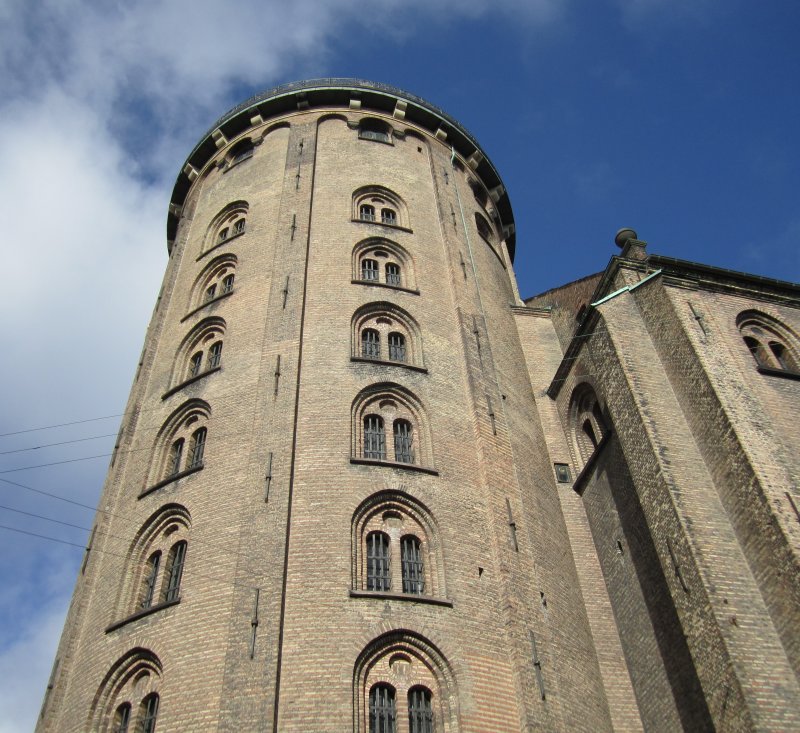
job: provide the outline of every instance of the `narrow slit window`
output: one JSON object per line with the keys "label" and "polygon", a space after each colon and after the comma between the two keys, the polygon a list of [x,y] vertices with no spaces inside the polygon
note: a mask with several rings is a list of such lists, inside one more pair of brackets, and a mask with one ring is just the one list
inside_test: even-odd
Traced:
{"label": "narrow slit window", "polygon": [[207,288],[204,295],[204,302],[208,302],[214,299],[216,295],[216,282]]}
{"label": "narrow slit window", "polygon": [[115,713],[113,723],[111,729],[112,733],[128,733],[131,714],[131,707],[130,703],[124,703],[118,707]]}
{"label": "narrow slit window", "polygon": [[155,552],[150,558],[147,563],[144,582],[143,595],[140,605],[140,609],[145,609],[150,608],[153,603],[155,596],[156,584],[161,556],[161,552]]}
{"label": "narrow slit window", "polygon": [[389,536],[382,532],[371,532],[367,538],[367,590],[378,591],[390,591],[390,561]]}
{"label": "narrow slit window", "polygon": [[181,438],[173,442],[168,459],[167,472],[167,477],[176,475],[181,469],[181,464],[184,445],[184,439]]}
{"label": "narrow slit window", "polygon": [[157,694],[153,693],[145,698],[141,704],[142,713],[141,718],[141,726],[137,726],[137,732],[146,733],[155,733],[157,716],[159,703],[159,698]]}
{"label": "narrow slit window", "polygon": [[202,362],[203,356],[202,352],[198,352],[193,354],[190,360],[189,369],[189,378],[196,376],[200,373],[201,369]]}

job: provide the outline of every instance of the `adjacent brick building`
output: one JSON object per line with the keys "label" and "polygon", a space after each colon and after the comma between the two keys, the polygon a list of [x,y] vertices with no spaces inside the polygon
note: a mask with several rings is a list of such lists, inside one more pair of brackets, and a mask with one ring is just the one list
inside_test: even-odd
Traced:
{"label": "adjacent brick building", "polygon": [[601,272],[523,302],[512,271],[515,241],[511,204],[498,173],[471,135],[445,112],[403,91],[361,80],[326,79],[280,87],[249,100],[225,115],[193,150],[175,185],[168,222],[169,260],[39,720],[39,731],[483,731],[800,730],[800,492],[800,427],[800,286],[649,254],[631,229],[617,235],[622,252]]}

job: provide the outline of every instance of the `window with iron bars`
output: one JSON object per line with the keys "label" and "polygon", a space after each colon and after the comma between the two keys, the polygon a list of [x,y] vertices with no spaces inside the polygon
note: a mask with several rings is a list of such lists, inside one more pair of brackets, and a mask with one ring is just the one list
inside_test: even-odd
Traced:
{"label": "window with iron bars", "polygon": [[379,270],[377,261],[369,258],[366,258],[361,261],[361,279],[368,281],[379,281]]}
{"label": "window with iron bars", "polygon": [[239,219],[234,223],[233,228],[233,234],[240,234],[244,232],[246,227],[246,219]]}
{"label": "window with iron bars", "polygon": [[187,546],[187,541],[180,541],[171,548],[168,560],[168,579],[164,597],[165,602],[170,602],[178,599]]}
{"label": "window with iron bars", "polygon": [[223,343],[222,341],[216,341],[210,348],[208,354],[208,368],[212,369],[220,366]]}
{"label": "window with iron bars", "polygon": [[130,703],[124,703],[117,708],[114,718],[113,724],[111,729],[112,733],[128,733],[131,713],[131,707]]}
{"label": "window with iron bars", "polygon": [[144,585],[144,593],[140,605],[140,609],[145,609],[150,608],[155,597],[156,584],[161,556],[161,552],[155,552],[150,558],[147,563]]}
{"label": "window with iron bars", "polygon": [[194,432],[191,439],[187,469],[194,468],[203,465],[203,458],[204,450],[207,434],[207,429],[203,427]]}
{"label": "window with iron bars", "polygon": [[204,302],[208,302],[214,299],[216,292],[216,283],[209,286],[206,290],[204,296]]}
{"label": "window with iron bars", "polygon": [[401,286],[401,273],[399,265],[392,263],[388,263],[385,267],[386,284],[396,286]]}
{"label": "window with iron bars", "polygon": [[383,684],[376,684],[371,688],[369,696],[369,733],[396,733],[395,689],[389,685]]}
{"label": "window with iron bars", "polygon": [[229,274],[223,279],[222,284],[222,294],[226,294],[232,292],[233,288],[234,280],[234,274]]}
{"label": "window with iron bars", "polygon": [[414,463],[413,440],[413,430],[410,421],[399,419],[394,421],[393,426],[395,461],[404,463]]}
{"label": "window with iron bars", "polygon": [[142,712],[141,725],[137,725],[137,732],[146,733],[155,733],[156,721],[159,703],[159,697],[156,693],[152,693],[143,700],[141,706]]}
{"label": "window with iron bars", "polygon": [[421,594],[424,592],[424,566],[421,553],[421,547],[419,539],[412,535],[407,535],[401,539],[401,549],[402,589],[404,593]]}
{"label": "window with iron bars", "polygon": [[181,464],[184,445],[184,438],[180,438],[174,441],[170,449],[170,453],[168,458],[166,475],[167,477],[175,475],[181,471]]}
{"label": "window with iron bars", "polygon": [[363,358],[380,359],[381,355],[380,340],[378,330],[367,328],[362,330],[361,339],[361,354]]}
{"label": "window with iron bars", "polygon": [[363,450],[364,458],[372,459],[385,460],[386,456],[386,451],[384,427],[384,423],[382,417],[375,415],[367,415],[364,419],[364,425]]}
{"label": "window with iron bars", "polygon": [[202,352],[198,352],[193,354],[190,360],[189,369],[189,377],[195,377],[200,373],[201,369],[203,355]]}
{"label": "window with iron bars", "polygon": [[430,690],[424,687],[416,686],[410,689],[408,693],[409,727],[410,733],[434,733],[434,719],[431,701],[432,696]]}
{"label": "window with iron bars", "polygon": [[396,213],[393,209],[387,208],[383,208],[381,211],[381,222],[386,225],[391,225],[393,226],[397,224],[397,217]]}
{"label": "window with iron bars", "polygon": [[378,591],[389,591],[391,586],[390,573],[390,560],[389,537],[384,532],[370,532],[367,538],[367,590]]}
{"label": "window with iron bars", "polygon": [[376,220],[375,209],[374,207],[368,204],[362,204],[359,208],[359,217],[362,221],[366,221],[373,222]]}
{"label": "window with iron bars", "polygon": [[224,227],[219,231],[218,236],[218,241],[221,242],[227,240],[230,231],[228,227]]}
{"label": "window with iron bars", "polygon": [[393,361],[404,362],[406,361],[406,349],[405,338],[401,333],[393,332],[388,335],[389,353],[389,359]]}

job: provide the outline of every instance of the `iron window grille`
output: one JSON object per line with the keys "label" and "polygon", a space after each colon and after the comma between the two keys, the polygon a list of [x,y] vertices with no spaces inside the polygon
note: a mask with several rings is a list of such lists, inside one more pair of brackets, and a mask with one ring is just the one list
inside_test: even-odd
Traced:
{"label": "iron window grille", "polygon": [[384,427],[383,419],[377,415],[369,415],[364,418],[364,457],[370,459],[386,460],[386,451]]}
{"label": "iron window grille", "polygon": [[402,538],[401,543],[401,552],[402,588],[404,593],[421,594],[424,592],[424,567],[421,554],[420,542],[418,538],[414,536],[407,536]]}
{"label": "iron window grille", "polygon": [[406,361],[406,352],[405,337],[399,333],[394,332],[389,334],[388,338],[389,350],[389,359],[393,361],[404,362]]}
{"label": "iron window grille", "polygon": [[371,281],[379,281],[379,270],[377,261],[372,259],[367,258],[362,260],[361,265],[361,276],[362,280]]}
{"label": "iron window grille", "polygon": [[147,565],[147,573],[144,586],[144,594],[140,606],[141,609],[147,609],[152,605],[155,595],[156,584],[161,556],[161,552],[156,552],[149,559]]}
{"label": "iron window grille", "polygon": [[372,532],[367,537],[367,590],[378,591],[389,591],[391,583],[390,574],[390,563],[389,536],[382,532]]}
{"label": "iron window grille", "polygon": [[191,356],[189,370],[189,377],[195,377],[200,373],[201,369],[203,355],[202,352],[198,352]]}
{"label": "iron window grille", "polygon": [[145,698],[142,702],[142,706],[143,714],[141,726],[137,726],[137,731],[139,730],[143,733],[155,733],[156,721],[159,703],[159,697],[155,692]]}
{"label": "iron window grille", "polygon": [[376,220],[375,209],[372,205],[362,204],[359,209],[359,216],[362,221],[374,222]]}
{"label": "iron window grille", "polygon": [[212,369],[220,366],[223,343],[222,341],[216,341],[210,348],[208,354],[208,368]]}
{"label": "iron window grille", "polygon": [[431,693],[427,688],[421,687],[413,687],[408,694],[409,726],[410,733],[434,733],[434,720],[431,699]]}
{"label": "iron window grille", "polygon": [[222,294],[226,294],[232,292],[233,288],[234,280],[234,274],[228,274],[222,282]]}
{"label": "iron window grille", "polygon": [[397,217],[396,212],[392,209],[386,208],[381,209],[381,222],[386,225],[391,225],[393,226],[397,224]]}
{"label": "iron window grille", "polygon": [[399,419],[394,422],[393,428],[394,438],[395,461],[405,463],[414,463],[413,438],[413,433],[411,423],[406,420]]}
{"label": "iron window grille", "polygon": [[396,723],[395,692],[393,687],[383,684],[378,684],[371,687],[369,698],[369,733],[396,733]]}
{"label": "iron window grille", "polygon": [[179,593],[187,545],[186,541],[180,541],[174,545],[170,552],[170,559],[169,576],[164,598],[165,602],[169,602],[177,600]]}
{"label": "iron window grille", "polygon": [[225,227],[219,231],[218,236],[218,241],[221,242],[225,241],[228,237],[229,235],[229,231],[230,231],[228,227]]}
{"label": "iron window grille", "polygon": [[238,219],[233,226],[233,234],[240,234],[244,232],[246,227],[246,219]]}
{"label": "iron window grille", "polygon": [[364,329],[361,336],[362,358],[380,359],[381,353],[379,335],[378,331],[374,329]]}
{"label": "iron window grille", "polygon": [[175,475],[181,471],[181,464],[184,445],[184,438],[180,438],[172,443],[168,460],[167,471],[167,477]]}
{"label": "iron window grille", "polygon": [[190,448],[187,469],[195,468],[203,465],[204,448],[206,440],[207,432],[206,428],[200,428],[193,433]]}
{"label": "iron window grille", "polygon": [[401,286],[401,278],[400,267],[396,264],[390,263],[385,266],[386,283],[390,285],[397,286]]}
{"label": "iron window grille", "polygon": [[204,296],[204,302],[208,302],[215,298],[216,292],[216,283],[209,286],[206,290]]}
{"label": "iron window grille", "polygon": [[130,721],[131,707],[130,703],[124,703],[118,707],[114,717],[113,725],[111,729],[112,733],[128,733],[129,725]]}

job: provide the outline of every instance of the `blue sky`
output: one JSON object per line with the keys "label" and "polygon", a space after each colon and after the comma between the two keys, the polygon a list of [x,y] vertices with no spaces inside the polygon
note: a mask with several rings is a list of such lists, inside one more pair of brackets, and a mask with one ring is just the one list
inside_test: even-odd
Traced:
{"label": "blue sky", "polygon": [[[517,222],[517,272],[524,297],[603,269],[613,252],[616,229],[630,225],[660,254],[793,281],[800,281],[800,104],[798,100],[800,4],[789,0],[756,4],[745,0],[401,0],[299,0],[292,4],[246,0],[235,2],[133,0],[117,4],[59,0],[0,0],[0,207],[4,220],[5,274],[1,291],[6,357],[0,366],[3,388],[0,428],[0,675],[0,733],[33,728],[82,554],[84,544],[102,482],[166,259],[165,222],[170,189],[187,153],[218,115],[258,90],[301,78],[336,76],[369,78],[406,89],[445,109],[475,135],[498,169],[509,191]],[[80,421],[49,430],[18,431]]]}

